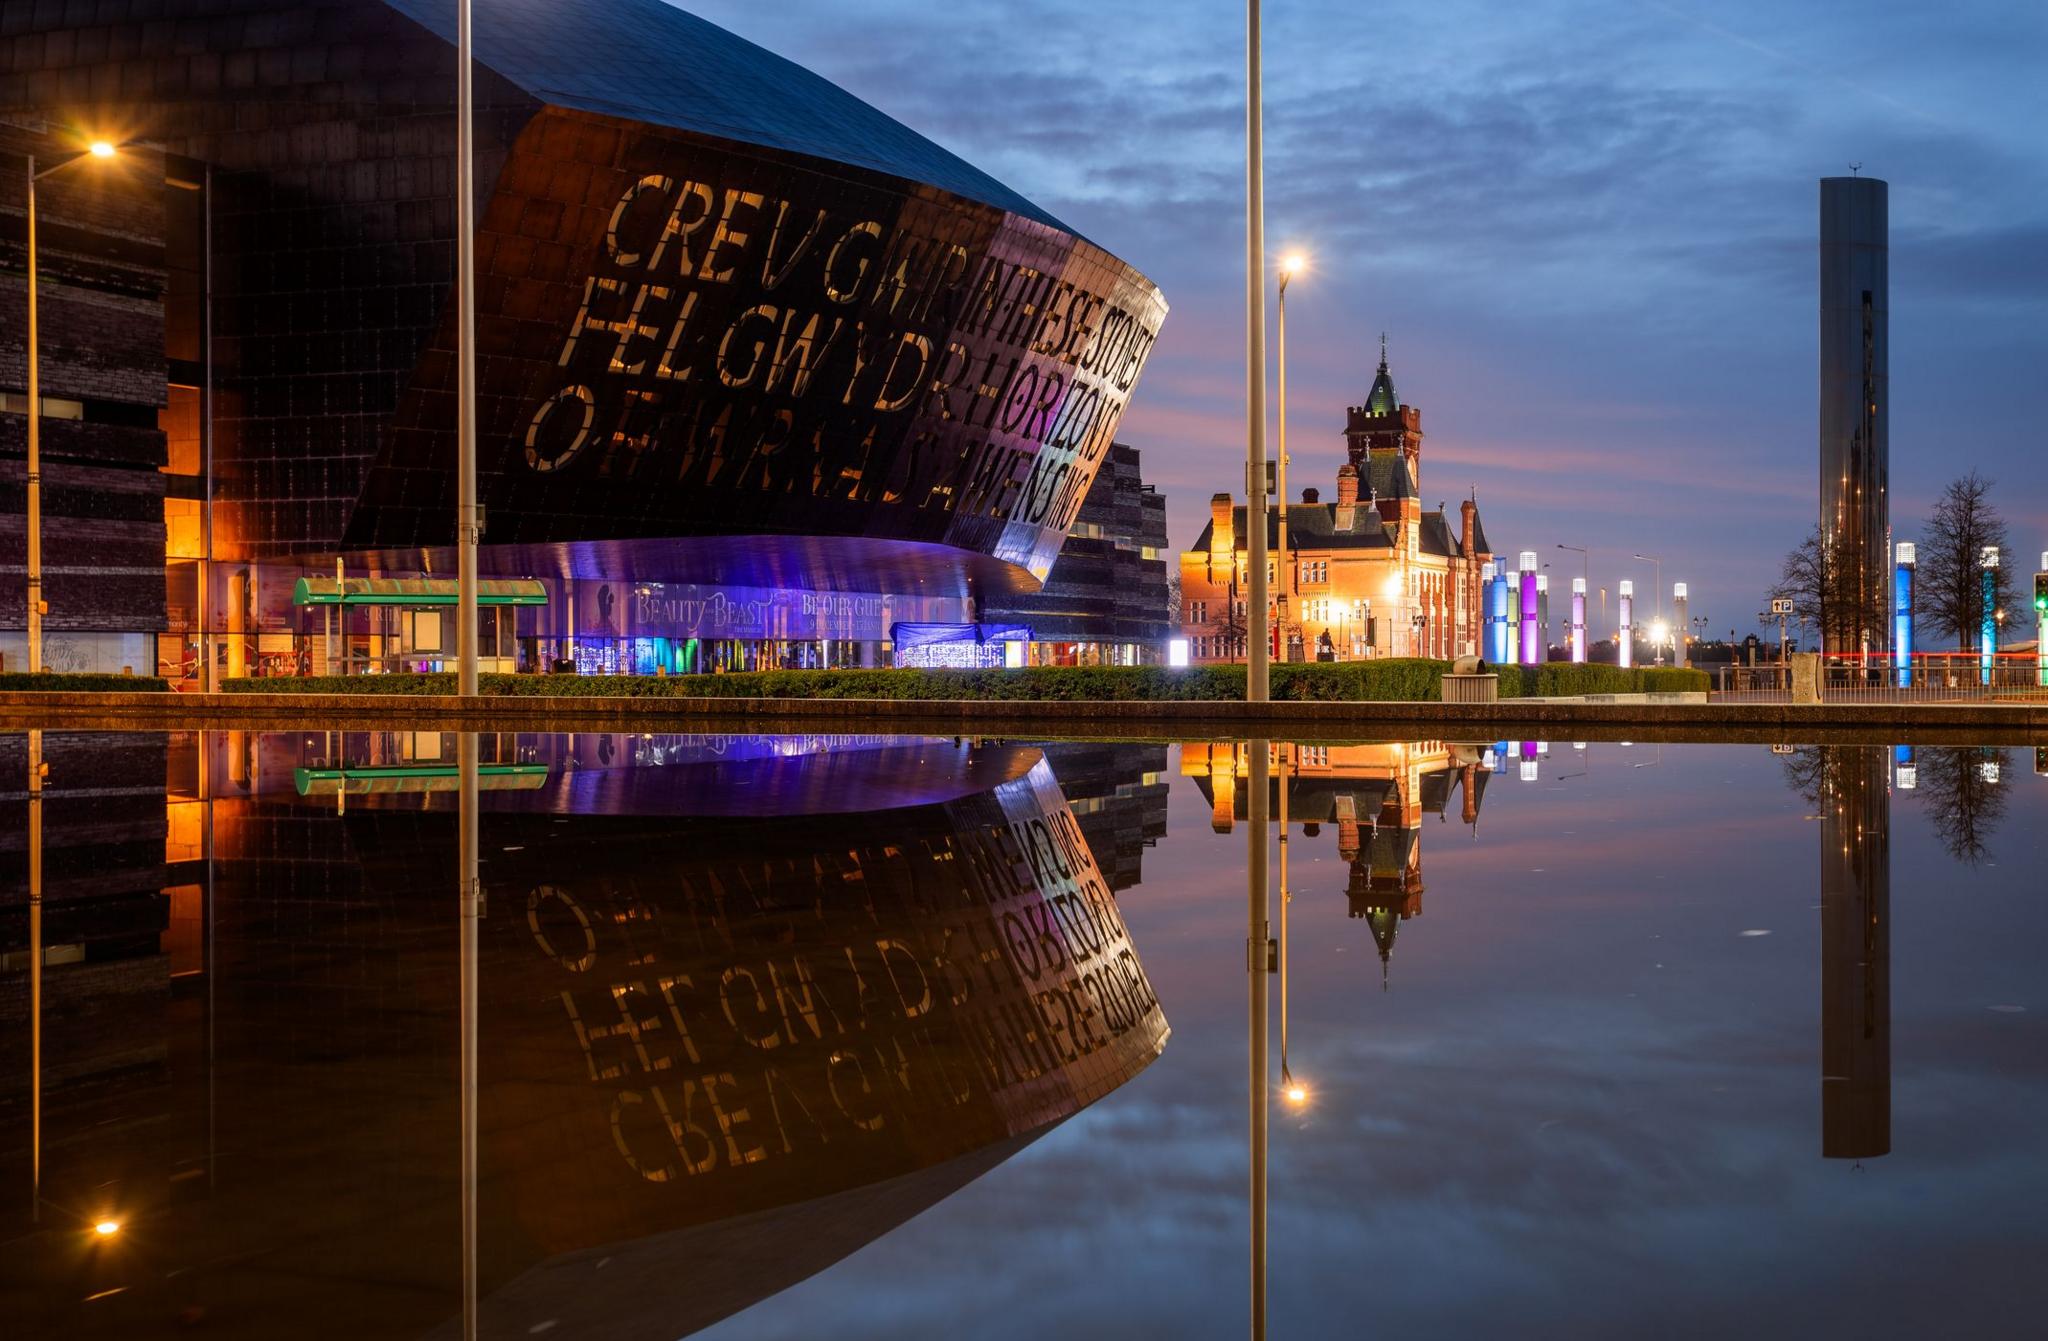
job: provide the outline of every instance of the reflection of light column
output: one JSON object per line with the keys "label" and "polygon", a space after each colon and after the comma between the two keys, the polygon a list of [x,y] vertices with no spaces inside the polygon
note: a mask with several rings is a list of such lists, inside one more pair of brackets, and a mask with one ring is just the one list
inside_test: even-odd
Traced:
{"label": "reflection of light column", "polygon": [[462,1217],[462,1333],[466,1341],[477,1336],[477,1280],[478,992],[478,922],[482,913],[478,860],[478,750],[476,733],[467,730],[459,734],[459,875],[458,894],[459,940],[460,1090]]}
{"label": "reflection of light column", "polygon": [[1901,791],[1917,790],[1917,763],[1915,747],[1910,745],[1900,745],[1894,748],[1894,775],[1896,788]]}
{"label": "reflection of light column", "polygon": [[1673,588],[1674,610],[1673,634],[1676,650],[1674,658],[1674,666],[1682,668],[1689,664],[1689,634],[1691,627],[1688,615],[1688,587],[1686,583],[1676,583]]}
{"label": "reflection of light column", "polygon": [[1586,623],[1587,582],[1584,577],[1572,580],[1571,626],[1570,632],[1571,662],[1584,664],[1587,654]]}
{"label": "reflection of light column", "polygon": [[1522,552],[1519,557],[1520,613],[1521,630],[1519,657],[1520,665],[1537,665],[1542,659],[1539,655],[1537,584],[1537,555],[1533,552]]}
{"label": "reflection of light column", "polygon": [[1617,637],[1618,665],[1623,668],[1631,667],[1633,651],[1631,622],[1632,614],[1633,582],[1629,580],[1622,580],[1619,585],[1619,600],[1618,604],[1619,628]]}
{"label": "reflection of light column", "polygon": [[1910,687],[1912,683],[1913,621],[1913,587],[1916,565],[1916,544],[1902,541],[1896,547],[1896,563],[1893,596],[1893,651],[1898,683],[1901,687]]}
{"label": "reflection of light column", "polygon": [[1991,685],[1994,661],[1997,645],[1996,608],[1996,591],[2000,554],[1998,547],[1986,545],[1980,553],[1981,585],[1980,667],[1982,684]]}
{"label": "reflection of light column", "polygon": [[1268,911],[1266,827],[1268,808],[1268,740],[1254,739],[1248,742],[1247,812],[1249,1032],[1249,1110],[1252,1285],[1251,1313],[1253,1338],[1266,1336],[1266,1279],[1267,1123],[1269,1098],[1267,996],[1267,967],[1271,944]]}
{"label": "reflection of light column", "polygon": [[1822,1153],[1825,1158],[1860,1159],[1888,1154],[1890,1137],[1889,964],[1889,801],[1883,750],[1873,747],[1836,747],[1821,750],[1822,1028]]}

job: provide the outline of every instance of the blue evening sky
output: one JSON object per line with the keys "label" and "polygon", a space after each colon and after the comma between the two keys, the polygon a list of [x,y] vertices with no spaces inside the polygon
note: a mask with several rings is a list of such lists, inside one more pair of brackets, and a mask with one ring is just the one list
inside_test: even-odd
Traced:
{"label": "blue evening sky", "polygon": [[[1311,249],[1317,268],[1290,292],[1290,484],[1332,487],[1345,405],[1363,400],[1385,329],[1399,392],[1424,412],[1423,496],[1430,506],[1477,487],[1493,545],[1577,564],[1556,542],[1592,545],[1595,587],[1652,575],[1631,553],[1662,554],[1665,580],[1691,582],[1694,611],[1747,631],[1781,553],[1813,523],[1816,485],[1817,180],[1855,162],[1892,184],[1892,456],[1895,529],[1911,539],[1941,483],[1972,465],[1993,477],[2025,566],[2048,547],[2048,480],[2038,395],[2048,306],[2048,6],[1996,1],[1813,0],[1809,3],[1574,0],[1522,7],[1469,0],[1268,0],[1267,19],[1268,243]],[[1232,0],[688,0],[686,7],[826,75],[1001,178],[1149,274],[1173,309],[1120,437],[1143,450],[1147,477],[1168,493],[1174,547],[1192,542],[1212,491],[1241,487],[1243,448],[1243,5]]]}

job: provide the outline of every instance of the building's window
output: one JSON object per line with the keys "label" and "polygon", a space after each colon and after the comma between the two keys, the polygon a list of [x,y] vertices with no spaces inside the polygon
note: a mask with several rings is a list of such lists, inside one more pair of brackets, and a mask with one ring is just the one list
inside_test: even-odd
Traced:
{"label": "building's window", "polygon": [[195,559],[204,557],[204,543],[202,513],[203,504],[197,500],[166,497],[163,501],[166,541],[165,554],[168,559]]}
{"label": "building's window", "polygon": [[1203,600],[1194,600],[1189,602],[1188,611],[1188,620],[1190,624],[1199,625],[1208,623],[1207,601]]}
{"label": "building's window", "polygon": [[[42,415],[46,419],[69,420],[83,420],[85,407],[83,401],[42,396]],[[0,412],[26,415],[29,403],[28,398],[24,393],[0,393]]]}
{"label": "building's window", "polygon": [[168,389],[168,403],[158,414],[159,424],[166,438],[166,463],[163,469],[164,473],[196,476],[202,472],[200,393],[197,388],[173,384]]}

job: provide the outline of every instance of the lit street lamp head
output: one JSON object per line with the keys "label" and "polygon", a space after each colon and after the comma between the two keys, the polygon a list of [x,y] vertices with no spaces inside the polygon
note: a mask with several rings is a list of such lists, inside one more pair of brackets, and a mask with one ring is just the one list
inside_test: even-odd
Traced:
{"label": "lit street lamp head", "polygon": [[1282,256],[1279,263],[1280,274],[1285,278],[1291,278],[1305,270],[1308,262],[1305,254],[1295,251]]}
{"label": "lit street lamp head", "polygon": [[117,146],[110,141],[101,139],[92,141],[89,147],[89,153],[93,156],[98,158],[107,159],[115,157],[118,152]]}

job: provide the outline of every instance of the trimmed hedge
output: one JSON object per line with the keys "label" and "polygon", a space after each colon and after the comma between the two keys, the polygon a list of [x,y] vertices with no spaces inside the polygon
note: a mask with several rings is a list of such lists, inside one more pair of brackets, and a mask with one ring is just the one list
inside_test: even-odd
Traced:
{"label": "trimmed hedge", "polygon": [[[485,695],[665,698],[846,698],[912,700],[1161,701],[1243,699],[1247,672],[1240,665],[1171,669],[1156,667],[1043,667],[1012,670],[802,670],[671,676],[482,675],[479,688]],[[1440,701],[1445,662],[1416,659],[1379,659],[1359,662],[1275,664],[1270,671],[1271,697],[1277,701]],[[1557,663],[1533,668],[1499,667],[1501,697],[1558,697],[1592,693],[1666,692],[1707,689],[1708,677],[1700,671]],[[224,692],[399,694],[454,694],[457,677],[448,673],[226,680]]]}
{"label": "trimmed hedge", "polygon": [[1502,666],[1490,668],[1500,676],[1499,698],[1564,697],[1599,694],[1698,692],[1710,689],[1710,678],[1705,671],[1676,668],[1638,667],[1623,669],[1613,665],[1555,662],[1533,667]]}
{"label": "trimmed hedge", "polygon": [[169,686],[163,678],[152,676],[136,676],[107,673],[71,673],[47,672],[0,674],[0,692],[129,692],[160,693],[169,691]]}

